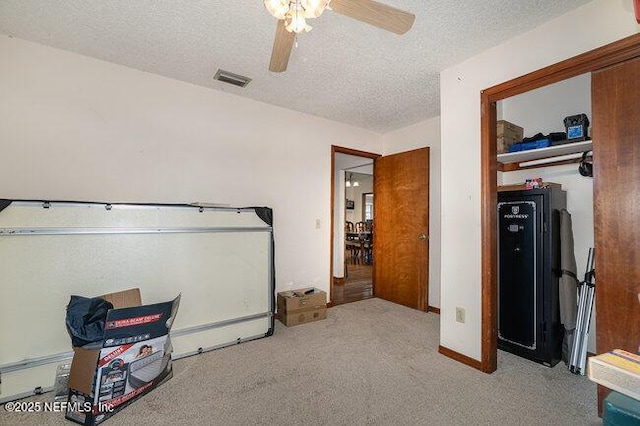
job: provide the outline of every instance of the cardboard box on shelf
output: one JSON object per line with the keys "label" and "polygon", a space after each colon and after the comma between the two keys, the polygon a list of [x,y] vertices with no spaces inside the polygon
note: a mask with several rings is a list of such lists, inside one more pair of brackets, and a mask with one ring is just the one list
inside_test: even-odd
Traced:
{"label": "cardboard box on shelf", "polygon": [[69,398],[65,418],[84,425],[93,426],[99,424],[116,413],[172,376],[171,355],[172,349],[169,333],[177,312],[180,296],[176,297],[173,301],[142,306],[139,288],[128,290],[100,296],[104,299],[112,303],[114,308],[107,311],[102,341],[83,347],[75,347],[69,378]]}
{"label": "cardboard box on shelf", "polygon": [[305,323],[326,319],[327,315],[326,300],[326,293],[318,289],[311,288],[297,290],[280,292],[277,295],[277,310],[280,321],[287,326],[292,326]]}
{"label": "cardboard box on shelf", "polygon": [[522,138],[518,139],[512,137],[508,137],[502,136],[497,138],[497,154],[501,154],[509,152],[509,148],[516,143],[521,142]]}
{"label": "cardboard box on shelf", "polygon": [[497,131],[496,135],[498,138],[505,137],[510,139],[514,139],[519,142],[523,140],[524,132],[523,128],[515,124],[509,122],[505,120],[497,120]]}

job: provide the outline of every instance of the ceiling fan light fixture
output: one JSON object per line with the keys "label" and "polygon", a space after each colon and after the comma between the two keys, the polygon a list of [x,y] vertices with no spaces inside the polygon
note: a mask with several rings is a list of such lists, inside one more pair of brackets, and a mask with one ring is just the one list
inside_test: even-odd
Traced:
{"label": "ceiling fan light fixture", "polygon": [[286,30],[290,32],[294,32],[298,34],[304,31],[309,32],[311,28],[306,22],[303,11],[297,8],[288,13],[286,18],[285,25]]}
{"label": "ceiling fan light fixture", "polygon": [[289,4],[290,4],[289,0],[264,0],[264,5],[268,12],[273,16],[278,19],[285,19],[287,13],[289,12],[290,8]]}
{"label": "ceiling fan light fixture", "polygon": [[301,0],[301,5],[304,10],[304,14],[305,18],[309,19],[318,18],[322,14],[324,10],[327,6],[330,0]]}
{"label": "ceiling fan light fixture", "polygon": [[307,25],[307,20],[318,18],[326,9],[333,10],[339,14],[346,16],[399,35],[403,34],[411,29],[415,21],[415,15],[373,0],[263,0],[268,11],[279,20],[276,26],[276,35],[273,45],[269,70],[273,72],[282,72],[286,71],[289,60],[293,47],[297,45],[297,35],[312,30],[311,26]]}

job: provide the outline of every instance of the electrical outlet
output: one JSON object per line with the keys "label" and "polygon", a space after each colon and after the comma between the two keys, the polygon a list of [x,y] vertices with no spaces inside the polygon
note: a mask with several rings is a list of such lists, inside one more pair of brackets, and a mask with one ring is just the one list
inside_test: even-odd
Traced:
{"label": "electrical outlet", "polygon": [[456,321],[460,323],[465,323],[465,309],[460,307],[456,307]]}
{"label": "electrical outlet", "polygon": [[321,225],[321,223],[320,219],[316,219],[315,225],[316,229],[320,229]]}

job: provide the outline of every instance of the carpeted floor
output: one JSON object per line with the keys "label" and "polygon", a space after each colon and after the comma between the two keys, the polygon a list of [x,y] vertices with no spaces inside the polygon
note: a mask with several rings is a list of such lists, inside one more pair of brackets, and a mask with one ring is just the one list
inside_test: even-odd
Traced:
{"label": "carpeted floor", "polygon": [[[492,375],[485,374],[438,354],[439,334],[439,316],[432,313],[421,313],[377,298],[330,308],[327,320],[288,328],[277,322],[274,336],[175,361],[174,378],[103,423],[107,425],[162,425],[166,424],[241,425],[504,425],[594,425],[602,423],[596,413],[596,386],[583,377],[570,374],[562,363],[551,369],[503,352],[499,352],[499,369]],[[57,425],[70,424],[60,413],[9,413],[0,409],[0,425],[35,424]],[[29,399],[43,401],[51,398],[51,393]]]}

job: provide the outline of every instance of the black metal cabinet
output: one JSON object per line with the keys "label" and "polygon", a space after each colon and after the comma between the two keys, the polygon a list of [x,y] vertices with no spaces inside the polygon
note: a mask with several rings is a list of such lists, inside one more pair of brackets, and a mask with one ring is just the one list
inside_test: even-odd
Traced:
{"label": "black metal cabinet", "polygon": [[563,331],[559,316],[558,285],[560,266],[560,252],[559,211],[566,207],[566,192],[556,188],[499,192],[498,197],[498,348],[552,367],[560,360]]}

